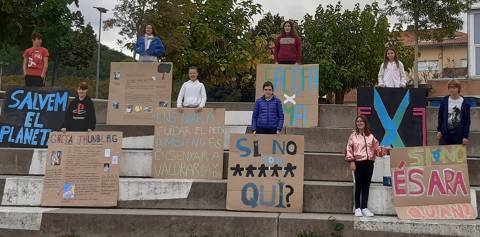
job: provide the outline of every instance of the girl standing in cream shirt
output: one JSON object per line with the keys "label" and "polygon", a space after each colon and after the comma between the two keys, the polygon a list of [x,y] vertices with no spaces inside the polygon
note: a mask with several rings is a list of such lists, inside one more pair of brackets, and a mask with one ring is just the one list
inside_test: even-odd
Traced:
{"label": "girl standing in cream shirt", "polygon": [[388,48],[385,53],[384,63],[380,66],[380,70],[378,76],[378,86],[380,87],[395,88],[406,87],[406,76],[403,64],[397,58],[396,51],[392,48]]}

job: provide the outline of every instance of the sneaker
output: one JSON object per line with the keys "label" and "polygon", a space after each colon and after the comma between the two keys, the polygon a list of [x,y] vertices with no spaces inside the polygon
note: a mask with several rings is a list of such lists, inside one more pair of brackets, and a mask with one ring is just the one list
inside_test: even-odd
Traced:
{"label": "sneaker", "polygon": [[363,217],[363,216],[362,212],[360,208],[356,208],[358,209],[355,209],[354,215],[357,217]]}
{"label": "sneaker", "polygon": [[373,217],[374,215],[369,209],[365,208],[366,209],[362,209],[361,211],[364,216],[369,217]]}

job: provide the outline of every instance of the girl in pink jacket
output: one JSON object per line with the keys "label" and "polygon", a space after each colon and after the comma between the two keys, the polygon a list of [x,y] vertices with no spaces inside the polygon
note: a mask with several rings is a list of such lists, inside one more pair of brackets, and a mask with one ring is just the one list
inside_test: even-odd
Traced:
{"label": "girl in pink jacket", "polygon": [[384,155],[380,147],[377,139],[371,133],[366,120],[365,116],[358,116],[355,121],[355,128],[348,140],[348,143],[346,149],[346,161],[350,163],[351,170],[354,171],[355,181],[355,216],[360,217],[364,216],[371,217],[375,215],[367,208],[369,189],[374,168],[374,161],[376,156],[382,156]]}

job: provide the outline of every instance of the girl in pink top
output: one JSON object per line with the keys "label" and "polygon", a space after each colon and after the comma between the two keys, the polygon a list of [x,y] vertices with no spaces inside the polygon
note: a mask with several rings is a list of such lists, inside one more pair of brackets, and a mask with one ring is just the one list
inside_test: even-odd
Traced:
{"label": "girl in pink top", "polygon": [[358,116],[355,121],[355,129],[350,136],[348,142],[346,149],[346,155],[345,159],[350,163],[351,170],[354,171],[355,181],[355,216],[359,217],[364,216],[370,217],[374,215],[367,207],[369,193],[369,189],[374,167],[374,161],[376,156],[383,156],[384,154],[380,148],[378,140],[371,133],[366,120],[365,116]]}

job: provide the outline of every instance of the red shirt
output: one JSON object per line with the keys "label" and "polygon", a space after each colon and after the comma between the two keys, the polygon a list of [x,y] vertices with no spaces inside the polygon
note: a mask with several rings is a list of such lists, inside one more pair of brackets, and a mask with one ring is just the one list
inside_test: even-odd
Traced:
{"label": "red shirt", "polygon": [[23,58],[27,60],[27,69],[26,74],[32,76],[41,76],[45,65],[44,64],[44,58],[49,56],[48,50],[42,47],[37,47],[39,48],[32,48],[26,49],[23,55]]}
{"label": "red shirt", "polygon": [[279,36],[276,40],[275,45],[275,60],[276,62],[283,61],[293,61],[297,63],[301,63],[302,50],[301,41],[299,37],[292,37],[288,36],[284,37]]}

